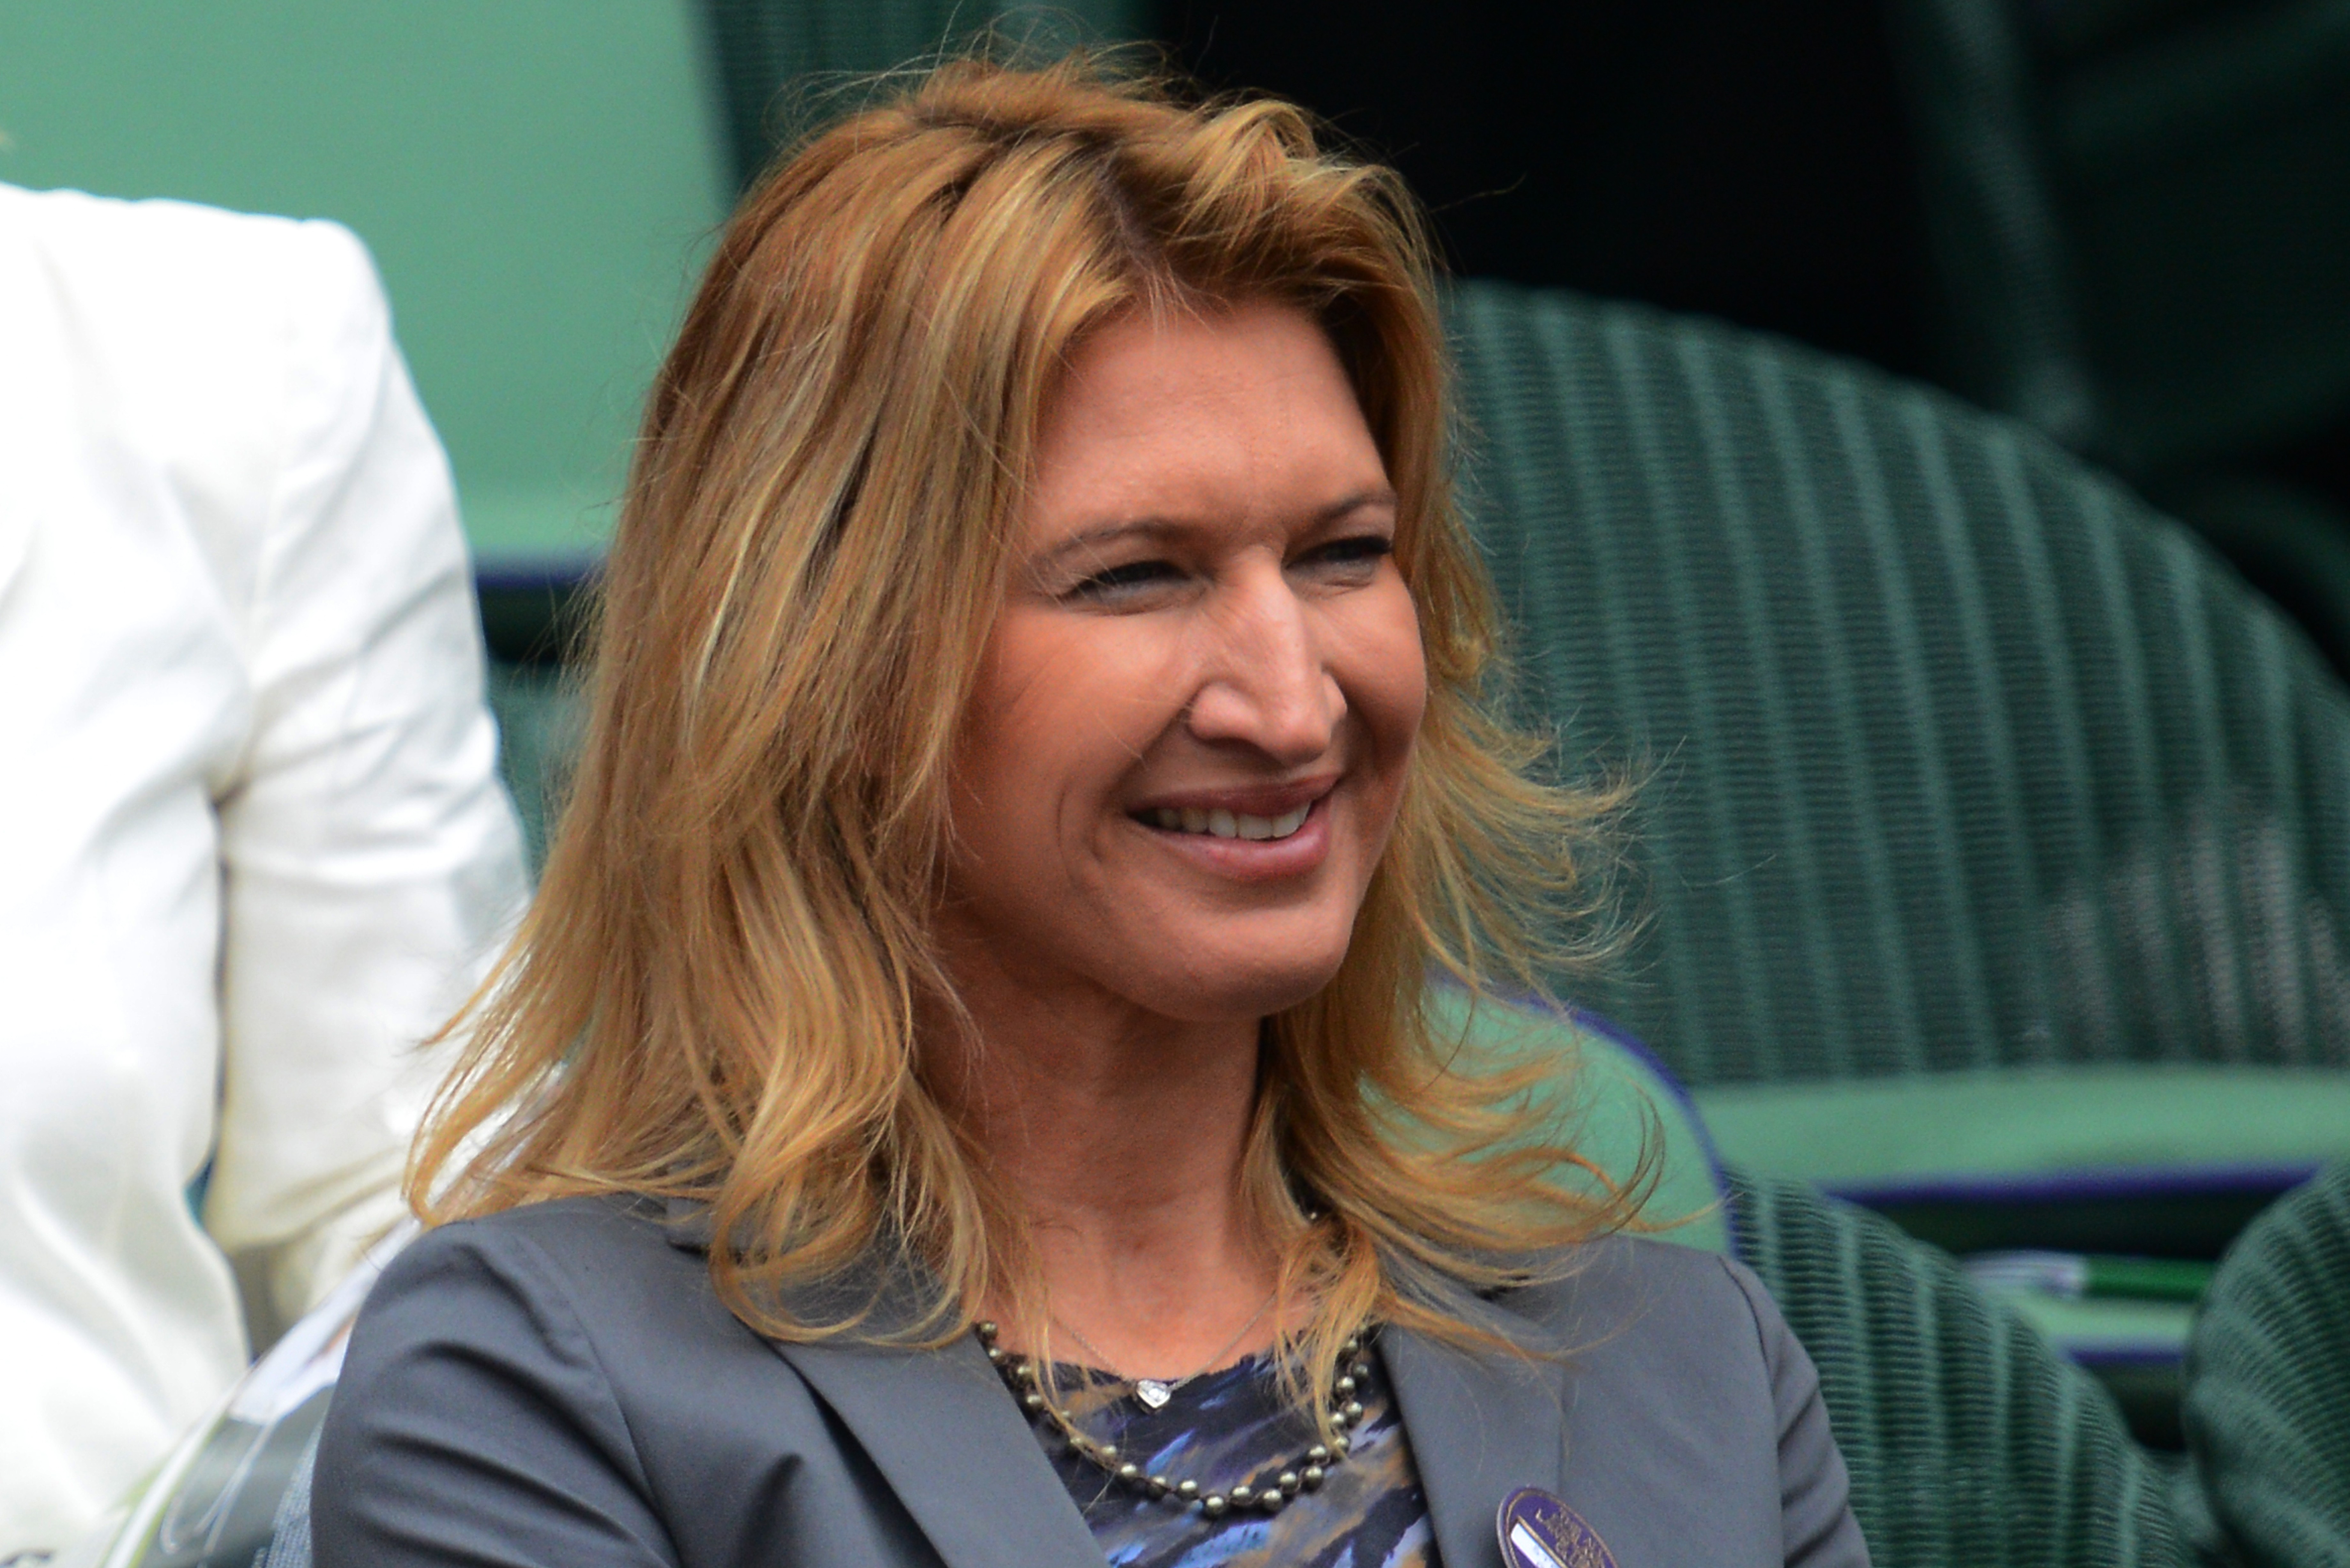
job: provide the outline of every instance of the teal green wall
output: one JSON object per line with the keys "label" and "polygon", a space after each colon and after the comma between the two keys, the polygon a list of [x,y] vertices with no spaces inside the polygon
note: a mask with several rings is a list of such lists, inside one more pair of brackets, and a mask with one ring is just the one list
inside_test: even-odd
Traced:
{"label": "teal green wall", "polygon": [[517,566],[591,554],[604,536],[639,400],[726,200],[716,120],[686,0],[11,0],[0,9],[0,180],[32,187],[71,186],[112,195],[175,197],[254,211],[333,218],[352,227],[376,253],[420,388],[453,458],[472,536],[485,565]]}

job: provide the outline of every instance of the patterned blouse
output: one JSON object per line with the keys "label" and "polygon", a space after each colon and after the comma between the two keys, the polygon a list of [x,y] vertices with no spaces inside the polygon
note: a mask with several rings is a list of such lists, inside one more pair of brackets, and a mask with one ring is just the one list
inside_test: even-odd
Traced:
{"label": "patterned blouse", "polygon": [[[1316,1492],[1302,1493],[1276,1514],[1239,1508],[1211,1521],[1198,1507],[1129,1491],[1079,1457],[1040,1418],[1039,1432],[1050,1459],[1113,1568],[1440,1568],[1421,1486],[1384,1373],[1377,1365],[1367,1387],[1357,1394],[1366,1412],[1352,1430],[1352,1449]],[[1164,1407],[1152,1411],[1134,1396],[1132,1385],[1103,1373],[1065,1365],[1055,1369],[1064,1403],[1080,1428],[1099,1441],[1112,1442],[1150,1473],[1199,1480],[1203,1490],[1225,1490],[1284,1469],[1301,1469],[1300,1456],[1318,1440],[1309,1421],[1283,1406],[1273,1368],[1264,1357],[1253,1357],[1178,1386]]]}

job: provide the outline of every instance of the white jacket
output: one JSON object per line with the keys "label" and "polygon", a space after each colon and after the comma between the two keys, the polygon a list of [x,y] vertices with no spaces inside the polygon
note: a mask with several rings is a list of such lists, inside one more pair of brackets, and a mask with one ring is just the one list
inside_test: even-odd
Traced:
{"label": "white jacket", "polygon": [[[448,468],[391,339],[387,306],[361,244],[338,226],[0,187],[0,1553],[62,1545],[106,1507],[242,1371],[249,1354],[237,1277],[282,1321],[317,1297],[397,1210],[394,1185],[439,1062],[413,1049],[459,1002],[524,893],[517,833],[494,774],[495,735],[483,700],[483,660]],[[190,1188],[210,1168],[198,1223]]]}

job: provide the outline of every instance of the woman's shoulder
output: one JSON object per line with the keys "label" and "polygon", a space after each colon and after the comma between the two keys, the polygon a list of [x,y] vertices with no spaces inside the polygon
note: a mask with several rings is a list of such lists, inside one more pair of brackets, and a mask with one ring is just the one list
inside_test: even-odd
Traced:
{"label": "woman's shoulder", "polygon": [[671,1222],[670,1207],[660,1199],[637,1193],[583,1194],[536,1201],[473,1217],[447,1221],[423,1231],[391,1265],[441,1254],[492,1255],[535,1251],[592,1253],[600,1256],[635,1255],[649,1260],[678,1249],[673,1243],[686,1233]]}
{"label": "woman's shoulder", "polygon": [[698,1237],[656,1199],[613,1194],[557,1199],[444,1224],[427,1231],[390,1262],[369,1298],[354,1334],[351,1356],[362,1375],[369,1361],[413,1349],[419,1341],[463,1341],[535,1354],[667,1346],[671,1353],[698,1343],[737,1349],[749,1334],[717,1298]]}
{"label": "woman's shoulder", "polygon": [[1681,1324],[1739,1320],[1762,1310],[1776,1317],[1766,1288],[1747,1266],[1723,1252],[1652,1237],[1617,1232],[1565,1250],[1539,1281],[1510,1292],[1504,1299],[1514,1312],[1566,1328],[1583,1317],[1627,1311],[1654,1321],[1659,1332]]}
{"label": "woman's shoulder", "polygon": [[425,1231],[393,1260],[384,1272],[390,1288],[421,1274],[440,1272],[451,1268],[485,1265],[567,1275],[587,1271],[603,1273],[617,1266],[651,1272],[699,1271],[702,1265],[698,1239],[679,1229],[662,1201],[636,1194],[577,1195],[535,1202],[472,1218],[449,1221]]}
{"label": "woman's shoulder", "polygon": [[736,1319],[718,1298],[698,1236],[656,1203],[621,1198],[557,1199],[435,1228],[392,1260],[356,1323],[317,1451],[313,1521],[319,1564],[441,1563],[478,1554],[480,1541],[495,1540],[513,1561],[632,1563],[775,1561],[734,1538],[773,1511],[790,1476],[813,1477],[824,1498],[853,1500],[854,1487],[814,1394],[783,1355]]}
{"label": "woman's shoulder", "polygon": [[1783,1419],[1816,1385],[1809,1362],[1761,1280],[1744,1264],[1717,1251],[1620,1233],[1583,1244],[1564,1256],[1552,1277],[1511,1292],[1498,1303],[1533,1326],[1538,1338],[1586,1376],[1668,1389],[1704,1386],[1719,1397],[1743,1386]]}
{"label": "woman's shoulder", "polygon": [[1761,1280],[1749,1268],[1722,1253],[1620,1234],[1575,1249],[1555,1277],[1511,1293],[1500,1302],[1562,1351],[1569,1386],[1566,1442],[1587,1473],[1655,1480],[1673,1453],[1696,1457],[1682,1489],[1721,1509],[1735,1494],[1744,1494],[1752,1511],[1778,1517],[1787,1563],[1866,1565],[1868,1555],[1849,1507],[1849,1480],[1831,1431],[1816,1371]]}

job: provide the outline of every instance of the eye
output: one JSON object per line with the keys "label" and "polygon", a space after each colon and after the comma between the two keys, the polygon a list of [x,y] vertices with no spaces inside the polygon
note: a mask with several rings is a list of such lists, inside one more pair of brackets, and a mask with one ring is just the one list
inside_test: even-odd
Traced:
{"label": "eye", "polygon": [[1118,564],[1090,575],[1065,592],[1063,597],[1078,600],[1113,600],[1132,596],[1136,591],[1171,584],[1180,579],[1181,573],[1172,563],[1154,557]]}
{"label": "eye", "polygon": [[1394,549],[1393,540],[1385,535],[1367,534],[1336,540],[1314,552],[1314,556],[1337,561],[1373,562],[1390,556]]}
{"label": "eye", "polygon": [[1368,577],[1381,560],[1392,555],[1394,548],[1393,539],[1383,534],[1349,535],[1326,543],[1308,551],[1295,563],[1296,568],[1315,571],[1322,575],[1346,578]]}

